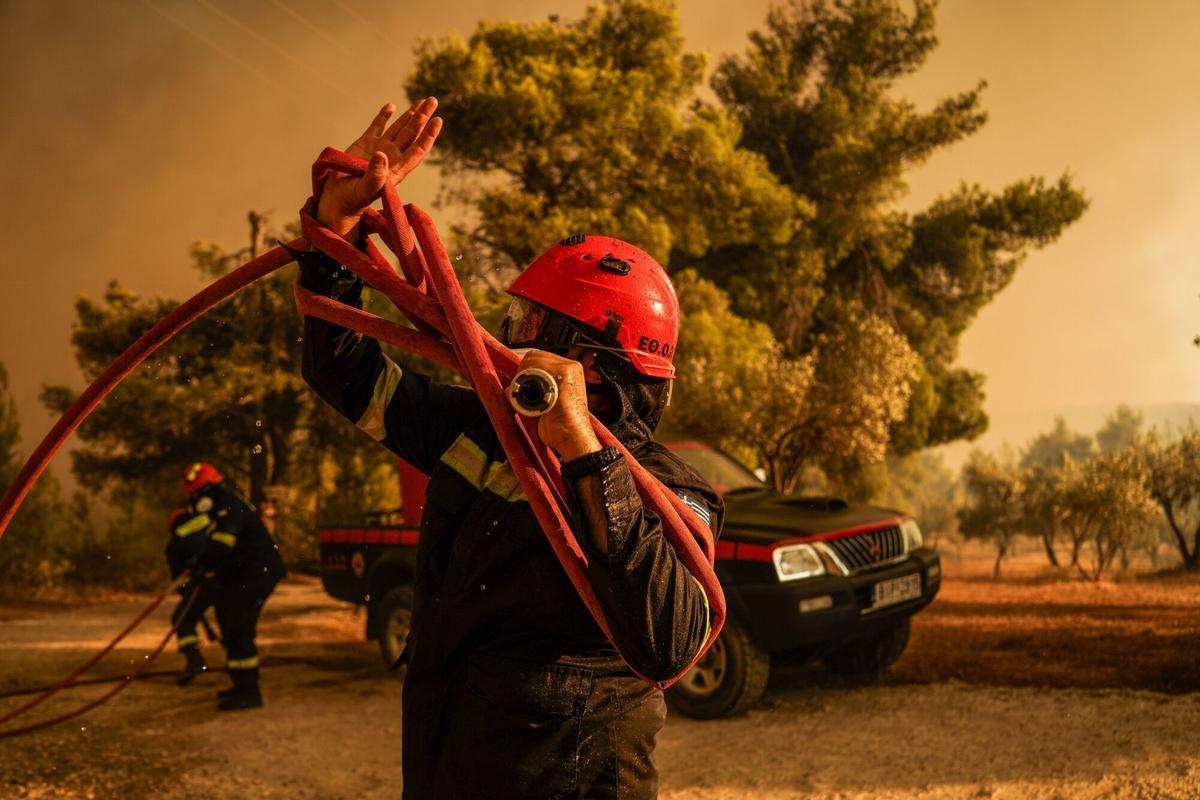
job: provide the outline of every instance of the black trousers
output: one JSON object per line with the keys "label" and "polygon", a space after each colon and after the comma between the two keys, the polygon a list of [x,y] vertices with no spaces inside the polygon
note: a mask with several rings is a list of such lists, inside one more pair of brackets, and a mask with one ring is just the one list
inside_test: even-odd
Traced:
{"label": "black trousers", "polygon": [[171,615],[172,623],[178,622],[176,633],[179,650],[200,646],[196,629],[206,611],[215,604],[219,593],[219,587],[214,579],[206,578],[195,587],[196,595],[189,607],[188,602],[193,589],[188,587]]}
{"label": "black trousers", "polygon": [[275,570],[268,570],[248,579],[222,586],[215,604],[217,619],[221,629],[225,648],[227,669],[235,686],[242,688],[253,688],[258,686],[259,662],[256,644],[256,625],[263,606],[281,577]]}
{"label": "black trousers", "polygon": [[554,664],[536,664],[500,656],[474,654],[457,677],[439,690],[431,686],[404,687],[404,799],[413,800],[432,798],[615,800],[652,800],[658,795],[658,773],[652,757],[656,738],[665,721],[666,709],[662,691],[630,676],[602,676],[587,668]]}

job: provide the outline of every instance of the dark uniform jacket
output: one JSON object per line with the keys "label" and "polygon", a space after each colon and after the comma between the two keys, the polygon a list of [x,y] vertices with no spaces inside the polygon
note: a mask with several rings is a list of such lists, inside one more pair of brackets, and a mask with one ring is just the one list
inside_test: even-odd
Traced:
{"label": "dark uniform jacket", "polygon": [[208,545],[207,533],[211,524],[210,519],[205,515],[198,515],[187,510],[183,510],[172,520],[170,537],[165,548],[165,555],[172,580],[176,578],[186,569],[195,565]]}
{"label": "dark uniform jacket", "polygon": [[[661,693],[635,677],[629,667],[653,679],[670,679],[690,662],[708,636],[711,621],[707,598],[666,541],[659,518],[643,506],[623,458],[601,469],[602,498],[608,536],[608,555],[591,550],[573,480],[565,483],[577,540],[589,553],[589,576],[626,663],[607,641],[578,596],[545,538],[477,396],[469,389],[437,384],[386,359],[377,342],[322,320],[305,319],[303,376],[328,403],[389,449],[430,476],[420,531],[404,694],[403,744],[405,797],[615,797],[618,782],[624,797],[654,797],[658,780],[649,756],[665,713]],[[625,401],[621,418],[609,426],[645,467],[671,487],[718,530],[722,513],[721,500],[697,474],[655,441]],[[302,285],[360,306],[361,284],[323,255],[302,256]]]}
{"label": "dark uniform jacket", "polygon": [[208,485],[195,492],[190,499],[189,510],[196,516],[192,524],[199,524],[196,520],[204,520],[208,537],[207,545],[197,559],[202,570],[214,572],[221,585],[228,587],[257,583],[267,576],[274,582],[279,580],[286,572],[276,544],[254,509],[223,483]]}

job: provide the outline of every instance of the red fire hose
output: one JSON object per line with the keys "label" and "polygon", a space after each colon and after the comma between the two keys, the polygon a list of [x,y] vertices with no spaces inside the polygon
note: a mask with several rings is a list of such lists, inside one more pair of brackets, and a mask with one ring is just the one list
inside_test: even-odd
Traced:
{"label": "red fire hose", "polygon": [[[172,584],[157,595],[122,631],[94,656],[55,684],[46,688],[35,697],[14,709],[0,716],[0,726],[24,714],[65,689],[83,683],[76,680],[93,667],[144,620],[179,586],[187,580],[189,574],[186,570]],[[137,668],[118,679],[118,683],[105,694],[70,711],[51,718],[24,726],[0,731],[0,739],[40,730],[79,716],[109,700],[145,673],[161,653],[176,630],[179,623],[198,595],[199,587],[195,587],[190,593],[180,613],[156,648]]]}
{"label": "red fire hose", "polygon": [[[402,274],[396,272],[369,238],[366,254],[316,222],[313,198],[301,210],[302,238],[288,244],[302,250],[313,244],[388,297],[415,327],[409,328],[296,287],[296,303],[301,313],[332,322],[449,366],[466,376],[477,393],[504,448],[510,464],[558,560],[599,627],[612,642],[611,629],[585,572],[587,559],[571,531],[558,461],[536,435],[536,422],[515,413],[505,397],[504,388],[512,379],[520,359],[475,322],[431,219],[418,207],[402,204],[393,185],[384,188],[382,213],[371,209],[363,217],[365,232],[378,236],[397,255]],[[23,498],[63,442],[121,379],[188,323],[240,289],[291,261],[286,249],[279,247],[231,272],[194,296],[145,333],[90,385],[40,443],[0,502],[0,532],[1,536]],[[625,456],[641,499],[662,520],[665,536],[706,595],[713,618],[709,637],[692,663],[711,647],[725,620],[725,600],[712,566],[716,548],[710,530],[683,501],[640,465],[594,416],[591,422],[602,445],[615,447]],[[327,147],[313,166],[313,197],[317,197],[326,176],[333,171],[362,176],[366,161]],[[681,676],[650,682],[664,689]]]}

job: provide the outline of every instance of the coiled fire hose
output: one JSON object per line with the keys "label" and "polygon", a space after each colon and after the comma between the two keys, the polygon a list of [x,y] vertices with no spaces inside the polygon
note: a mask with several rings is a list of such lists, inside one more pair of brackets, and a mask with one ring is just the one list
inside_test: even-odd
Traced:
{"label": "coiled fire hose", "polygon": [[[450,367],[466,377],[481,400],[512,467],[552,549],[586,608],[615,648],[611,628],[585,573],[587,558],[570,529],[558,460],[537,437],[536,420],[515,413],[504,391],[517,372],[519,357],[479,326],[470,311],[431,218],[418,207],[402,204],[393,185],[384,187],[382,212],[369,208],[361,221],[366,234],[378,236],[396,255],[403,274],[398,274],[369,237],[365,253],[315,221],[315,205],[325,178],[333,171],[362,176],[367,162],[333,148],[324,149],[313,166],[313,195],[301,211],[302,237],[287,244],[294,249],[319,248],[389,298],[414,327],[410,328],[295,286],[295,298],[299,312],[348,328]],[[125,376],[187,324],[240,289],[292,261],[285,247],[277,247],[217,280],[166,316],[139,338],[91,383],[40,443],[0,501],[0,536],[5,531],[21,501],[64,441]],[[665,536],[705,594],[713,617],[709,637],[690,663],[698,661],[719,634],[725,619],[725,599],[713,569],[715,546],[711,531],[680,498],[646,470],[594,415],[591,421],[601,445],[616,447],[625,457],[642,502],[661,519]],[[686,670],[664,682],[642,677],[662,689],[674,683]]]}
{"label": "coiled fire hose", "polygon": [[[103,648],[88,660],[55,684],[46,688],[34,698],[0,716],[0,726],[24,714],[65,689],[83,683],[76,680],[93,667],[119,643],[145,620],[169,595],[186,582],[190,573],[185,571],[161,592],[115,637]],[[117,679],[114,687],[99,697],[60,715],[23,726],[0,731],[0,739],[44,729],[79,716],[113,698],[146,672],[161,653],[174,634],[179,623],[198,597],[199,589],[199,584],[189,593],[180,613],[154,651],[135,669]]]}

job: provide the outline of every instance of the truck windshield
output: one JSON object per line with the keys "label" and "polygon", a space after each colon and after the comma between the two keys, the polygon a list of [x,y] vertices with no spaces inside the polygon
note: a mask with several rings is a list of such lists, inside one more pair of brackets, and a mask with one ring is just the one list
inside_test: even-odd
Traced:
{"label": "truck windshield", "polygon": [[765,484],[761,481],[748,469],[730,457],[721,452],[701,443],[688,442],[668,445],[670,449],[709,482],[720,495],[747,489],[766,489]]}

